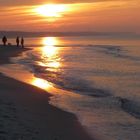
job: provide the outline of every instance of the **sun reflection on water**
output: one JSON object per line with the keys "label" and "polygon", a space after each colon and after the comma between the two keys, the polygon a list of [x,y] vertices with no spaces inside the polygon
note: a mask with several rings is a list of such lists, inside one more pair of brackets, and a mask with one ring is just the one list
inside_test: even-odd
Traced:
{"label": "sun reflection on water", "polygon": [[57,53],[57,49],[58,50],[56,47],[52,46],[44,46],[42,49],[43,57],[49,57],[47,58],[55,57]]}
{"label": "sun reflection on water", "polygon": [[60,48],[55,46],[55,44],[56,46],[59,42],[58,38],[54,37],[46,37],[42,39],[43,48],[42,46],[41,50],[41,54],[42,62],[37,63],[41,66],[45,66],[51,69],[51,72],[54,68],[54,72],[55,71],[61,67],[61,62],[60,64],[61,59],[59,55]]}
{"label": "sun reflection on water", "polygon": [[42,53],[44,58],[45,56],[49,58],[49,59],[53,59],[51,58],[54,57],[57,55],[58,51],[58,47],[55,47],[55,46],[57,43],[57,39],[54,37],[47,37],[43,38],[42,42],[44,46],[42,49]]}
{"label": "sun reflection on water", "polygon": [[59,40],[55,37],[45,37],[45,39],[44,37],[42,41],[43,45],[52,46],[57,45],[58,41]]}
{"label": "sun reflection on water", "polygon": [[[61,59],[59,55],[60,51],[59,53],[60,50],[59,49],[61,48],[54,46],[57,45],[58,41],[59,40],[55,37],[46,37],[42,39],[43,48],[42,46],[40,49],[40,53],[41,51],[40,55],[41,59],[38,63],[38,65],[45,68],[46,72],[50,71],[49,72],[49,76],[51,76],[51,72],[55,72],[59,71],[59,70],[61,66],[61,62],[60,64]],[[40,78],[35,78],[31,80],[32,85],[33,85],[46,90],[52,89],[53,85],[52,85],[48,82],[47,81]]]}
{"label": "sun reflection on water", "polygon": [[58,68],[60,67],[60,62],[57,62],[53,61],[55,62],[50,62],[48,65],[49,67]]}
{"label": "sun reflection on water", "polygon": [[48,82],[45,80],[38,78],[34,78],[33,80],[32,78],[31,84],[38,87],[46,90],[52,87],[52,85]]}

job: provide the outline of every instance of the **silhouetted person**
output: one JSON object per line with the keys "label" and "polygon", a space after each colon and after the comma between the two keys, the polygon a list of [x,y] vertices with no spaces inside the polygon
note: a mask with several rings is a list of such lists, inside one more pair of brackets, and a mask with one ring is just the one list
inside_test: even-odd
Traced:
{"label": "silhouetted person", "polygon": [[5,35],[2,39],[2,41],[4,45],[5,46],[6,46],[7,38]]}
{"label": "silhouetted person", "polygon": [[24,48],[24,38],[22,36],[21,41],[21,47]]}
{"label": "silhouetted person", "polygon": [[17,35],[16,41],[18,47],[19,45],[19,37]]}

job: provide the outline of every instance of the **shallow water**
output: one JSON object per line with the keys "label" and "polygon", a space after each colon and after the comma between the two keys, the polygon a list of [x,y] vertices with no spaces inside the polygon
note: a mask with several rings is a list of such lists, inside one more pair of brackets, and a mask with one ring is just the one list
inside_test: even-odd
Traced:
{"label": "shallow water", "polygon": [[81,37],[62,38],[50,37],[44,38],[30,38],[26,39],[28,45],[32,47],[33,50],[26,52],[21,56],[16,58],[12,58],[12,60],[15,64],[3,66],[0,70],[16,78],[45,89],[53,95],[50,99],[50,104],[77,115],[80,121],[86,128],[91,135],[95,136],[99,139],[110,140],[131,140],[133,139],[138,140],[140,136],[140,71],[140,41],[136,40],[110,40]]}

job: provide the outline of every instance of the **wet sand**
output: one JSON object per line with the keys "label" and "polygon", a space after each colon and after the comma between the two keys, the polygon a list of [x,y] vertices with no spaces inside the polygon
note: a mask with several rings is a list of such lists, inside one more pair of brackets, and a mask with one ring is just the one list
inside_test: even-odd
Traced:
{"label": "wet sand", "polygon": [[[72,114],[61,110],[48,104],[48,100],[51,95],[45,91],[36,87],[32,86],[16,80],[5,76],[2,74],[0,74],[0,140],[92,140],[77,120],[77,118]],[[21,49],[15,46],[10,46],[4,47],[0,46],[0,65],[10,63],[9,57],[20,55],[24,51],[29,49]]]}

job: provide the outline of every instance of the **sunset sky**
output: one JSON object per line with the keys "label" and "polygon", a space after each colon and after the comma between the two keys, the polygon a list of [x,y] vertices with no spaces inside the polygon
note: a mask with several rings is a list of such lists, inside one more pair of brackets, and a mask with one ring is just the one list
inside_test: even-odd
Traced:
{"label": "sunset sky", "polygon": [[140,33],[140,0],[48,0],[50,1],[42,0],[0,0],[0,10],[1,8],[0,17],[0,30],[4,30],[39,31],[87,31],[114,32],[131,32]]}

